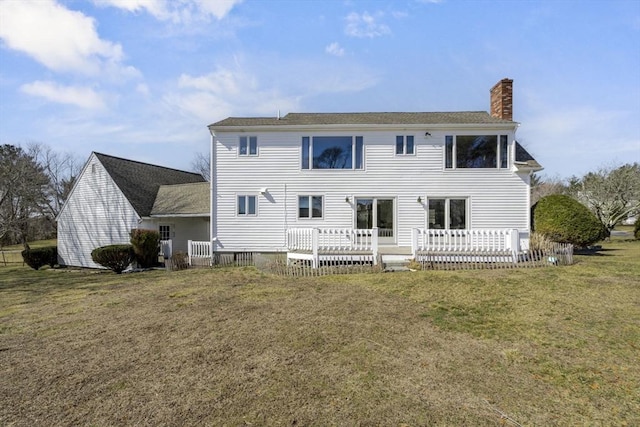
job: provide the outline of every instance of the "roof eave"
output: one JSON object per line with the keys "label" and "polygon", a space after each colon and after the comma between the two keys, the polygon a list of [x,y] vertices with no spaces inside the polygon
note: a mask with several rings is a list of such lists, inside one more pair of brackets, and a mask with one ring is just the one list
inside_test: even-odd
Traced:
{"label": "roof eave", "polygon": [[536,161],[522,162],[516,161],[515,160],[514,165],[518,171],[536,172],[545,169]]}
{"label": "roof eave", "polygon": [[354,130],[394,130],[398,129],[409,130],[413,129],[430,130],[477,129],[514,130],[518,127],[519,123],[515,122],[496,123],[446,123],[430,124],[426,123],[412,124],[405,124],[401,123],[395,124],[321,124],[299,125],[250,125],[218,126],[210,125],[209,130],[215,132],[234,132],[277,131],[321,131],[329,129]]}

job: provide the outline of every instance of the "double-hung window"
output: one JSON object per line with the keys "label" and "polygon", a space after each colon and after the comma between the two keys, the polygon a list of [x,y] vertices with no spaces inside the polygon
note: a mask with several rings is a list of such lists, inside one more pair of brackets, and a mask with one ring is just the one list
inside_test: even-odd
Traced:
{"label": "double-hung window", "polygon": [[396,155],[410,155],[414,154],[414,136],[410,135],[406,136],[396,136],[396,152],[395,150]]}
{"label": "double-hung window", "polygon": [[241,136],[239,139],[239,145],[238,154],[241,156],[255,156],[258,154],[257,149],[257,136]]}
{"label": "double-hung window", "polygon": [[298,197],[298,218],[323,218],[323,197],[315,195],[304,195]]}
{"label": "double-hung window", "polygon": [[428,229],[467,229],[468,222],[467,219],[467,199],[463,198],[430,198],[428,201]]}
{"label": "double-hung window", "polygon": [[449,135],[445,137],[445,169],[452,169],[479,168],[481,169],[500,168],[508,168],[509,160],[508,139],[507,135]]}
{"label": "double-hung window", "polygon": [[364,144],[362,136],[318,136],[314,137],[302,137],[302,148],[301,169],[347,169],[356,170],[364,168]]}
{"label": "double-hung window", "polygon": [[237,195],[237,216],[253,216],[257,215],[257,197],[254,195]]}

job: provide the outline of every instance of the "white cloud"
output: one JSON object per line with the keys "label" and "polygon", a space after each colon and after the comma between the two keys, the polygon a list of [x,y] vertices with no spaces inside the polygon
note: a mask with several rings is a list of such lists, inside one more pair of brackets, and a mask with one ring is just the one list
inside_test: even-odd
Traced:
{"label": "white cloud", "polygon": [[383,16],[382,12],[375,15],[371,15],[367,12],[360,14],[354,12],[345,17],[347,24],[346,23],[345,33],[350,36],[361,38],[372,38],[387,35],[391,33],[390,29],[386,24],[378,22]]}
{"label": "white cloud", "polygon": [[145,11],[157,19],[163,21],[170,21],[176,23],[189,23],[201,19],[207,20],[213,17],[219,20],[223,19],[236,5],[241,3],[244,0],[183,0],[179,1],[173,0],[94,0],[94,3],[99,6],[111,6],[135,13],[141,11]]}
{"label": "white cloud", "polygon": [[332,55],[340,57],[344,55],[345,52],[344,49],[336,42],[329,44],[325,49],[325,52]]}
{"label": "white cloud", "polygon": [[261,88],[256,78],[252,75],[238,69],[234,70],[219,67],[216,71],[205,75],[195,76],[184,74],[178,79],[178,92],[166,96],[165,101],[176,106],[188,115],[195,115],[206,123],[234,114],[247,115],[262,115],[275,116],[277,110],[290,111],[299,104],[295,97],[282,95],[277,89],[269,89]]}
{"label": "white cloud", "polygon": [[23,52],[53,71],[60,72],[70,72],[93,76],[107,73],[115,78],[136,76],[140,74],[134,67],[127,67],[122,64],[123,54],[121,45],[101,39],[97,33],[94,19],[80,12],[70,10],[52,0],[25,0],[21,1],[0,1],[0,13],[2,20],[0,27],[0,37],[7,48]]}
{"label": "white cloud", "polygon": [[74,105],[86,109],[101,109],[106,106],[101,96],[92,89],[88,87],[68,86],[63,86],[54,82],[46,81],[36,81],[32,83],[25,84],[20,87],[21,91],[32,96],[36,96],[58,103]]}

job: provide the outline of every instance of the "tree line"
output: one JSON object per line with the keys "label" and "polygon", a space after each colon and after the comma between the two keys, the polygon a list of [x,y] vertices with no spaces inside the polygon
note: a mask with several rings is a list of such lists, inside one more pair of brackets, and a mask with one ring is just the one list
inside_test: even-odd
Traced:
{"label": "tree line", "polygon": [[618,225],[627,219],[634,220],[640,215],[640,163],[630,163],[619,166],[608,166],[602,167],[581,177],[573,176],[567,179],[555,178],[544,178],[536,174],[532,175],[531,188],[531,199],[533,205],[542,198],[552,194],[562,194],[570,196],[589,208],[601,223],[608,234]]}
{"label": "tree line", "polygon": [[56,236],[56,218],[73,186],[82,166],[81,162],[74,154],[57,152],[47,145],[40,143],[28,143],[24,149],[21,145],[0,144],[0,246],[19,243],[25,244],[29,241],[52,238]]}

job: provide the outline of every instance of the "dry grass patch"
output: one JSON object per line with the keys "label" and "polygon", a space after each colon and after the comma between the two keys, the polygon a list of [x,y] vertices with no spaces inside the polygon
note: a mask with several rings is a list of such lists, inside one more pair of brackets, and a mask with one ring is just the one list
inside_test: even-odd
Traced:
{"label": "dry grass patch", "polygon": [[22,268],[0,270],[0,407],[0,424],[17,425],[131,424],[142,425],[495,425],[505,421],[501,412],[524,425],[612,424],[640,424],[640,365],[637,360],[640,319],[640,244],[614,243],[599,257],[581,257],[577,266],[545,269],[456,272],[434,271],[289,279],[267,275],[250,268],[123,274],[47,270],[33,271]]}

